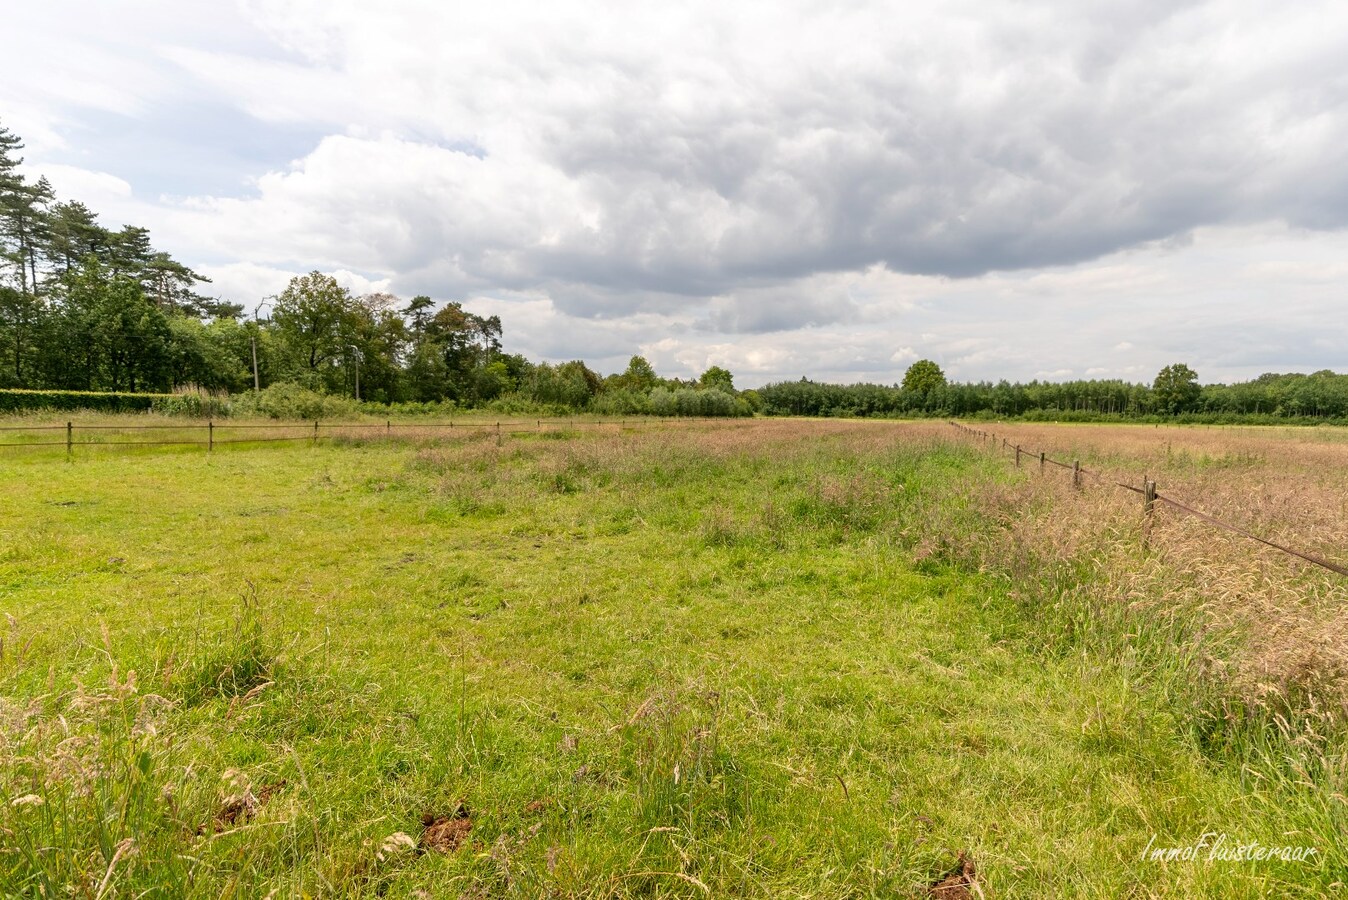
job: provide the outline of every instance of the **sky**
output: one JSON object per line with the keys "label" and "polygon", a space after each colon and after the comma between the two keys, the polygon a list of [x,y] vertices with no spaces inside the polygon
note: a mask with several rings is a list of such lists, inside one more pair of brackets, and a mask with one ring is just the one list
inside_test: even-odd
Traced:
{"label": "sky", "polygon": [[502,317],[507,351],[558,361],[580,357],[604,373],[641,353],[664,375],[694,375],[712,364],[729,367],[741,388],[784,379],[896,382],[915,359],[932,358],[955,380],[1114,378],[1149,382],[1164,364],[1187,362],[1205,382],[1240,380],[1268,371],[1348,370],[1348,4],[1233,2],[704,2],[660,3],[265,0],[207,3],[196,0],[45,0],[6,11],[13,40],[0,55],[0,121],[25,139],[27,172],[47,175],[61,199],[82,199],[109,226],[148,226],[157,245],[213,279],[206,292],[255,309],[299,272],[330,271],[352,290],[424,295]]}

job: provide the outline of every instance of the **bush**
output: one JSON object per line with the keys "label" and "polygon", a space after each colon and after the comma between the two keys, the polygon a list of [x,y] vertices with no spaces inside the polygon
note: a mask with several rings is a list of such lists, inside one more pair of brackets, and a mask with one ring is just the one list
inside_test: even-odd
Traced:
{"label": "bush", "polygon": [[649,412],[654,415],[665,416],[728,417],[752,416],[752,410],[746,401],[716,388],[703,390],[684,388],[672,391],[662,387],[652,390],[649,396]]}
{"label": "bush", "polygon": [[91,411],[113,413],[150,411],[156,401],[176,400],[175,395],[103,392],[24,390],[0,390],[0,412],[18,412],[38,410]]}
{"label": "bush", "polygon": [[439,401],[413,401],[397,402],[389,404],[385,408],[388,414],[400,416],[421,416],[435,418],[449,418],[458,410],[458,405],[452,400],[447,399]]}
{"label": "bush", "polygon": [[275,419],[335,419],[360,415],[361,404],[353,399],[322,394],[296,384],[283,382],[272,385],[260,392],[237,395],[232,402],[232,410],[235,415],[263,416]]}
{"label": "bush", "polygon": [[662,387],[657,387],[650,392],[648,399],[648,407],[651,414],[663,417],[678,415],[674,392]]}
{"label": "bush", "polygon": [[750,415],[751,411],[745,402],[719,389],[714,388],[706,390],[681,389],[674,393],[675,405],[679,415],[707,417],[733,417]]}
{"label": "bush", "polygon": [[483,408],[488,411],[506,415],[550,417],[565,417],[574,415],[577,409],[562,404],[538,402],[519,392],[514,392],[494,399]]}
{"label": "bush", "polygon": [[155,397],[151,405],[152,411],[163,415],[202,418],[228,418],[232,412],[232,405],[229,400],[195,392],[182,391],[172,395]]}
{"label": "bush", "polygon": [[624,389],[620,389],[597,396],[591,405],[593,410],[597,413],[605,415],[644,415],[651,411],[649,396],[640,392]]}

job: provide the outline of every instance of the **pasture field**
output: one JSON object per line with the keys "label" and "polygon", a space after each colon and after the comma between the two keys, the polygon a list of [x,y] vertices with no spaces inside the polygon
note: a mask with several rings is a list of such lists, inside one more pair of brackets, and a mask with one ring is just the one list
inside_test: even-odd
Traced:
{"label": "pasture field", "polygon": [[[1140,504],[1133,495],[1024,465],[942,423],[759,420],[496,435],[490,433],[200,449],[8,450],[0,463],[0,897],[398,897],[1330,897],[1348,882],[1346,579],[1163,509],[1142,549]],[[1130,481],[1153,476],[1164,492],[1255,531],[1343,563],[1348,542],[1348,442],[1339,431],[1001,425],[982,427]],[[1234,844],[1315,848],[1301,861],[1149,860],[1148,848],[1189,847],[1209,833]]]}

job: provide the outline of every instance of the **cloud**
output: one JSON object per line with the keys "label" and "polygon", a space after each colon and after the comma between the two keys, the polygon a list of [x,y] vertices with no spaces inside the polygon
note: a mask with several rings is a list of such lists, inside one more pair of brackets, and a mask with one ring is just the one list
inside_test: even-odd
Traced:
{"label": "cloud", "polygon": [[[431,4],[412,0],[262,0],[205,8],[148,0],[117,10],[63,0],[25,6],[18,24],[42,36],[0,63],[0,104],[34,132],[36,167],[64,175],[63,196],[95,195],[246,302],[290,274],[322,267],[395,292],[461,300],[502,314],[511,345],[549,357],[621,361],[641,347],[683,372],[730,361],[758,377],[826,376],[892,380],[912,357],[936,358],[955,377],[1029,377],[1036,373],[1146,371],[1176,355],[1234,374],[1257,365],[1294,367],[1317,338],[1316,361],[1341,346],[1333,311],[1348,223],[1348,171],[1339,161],[1348,136],[1348,7],[1250,2],[996,4],[967,0],[925,8],[872,2],[595,6],[584,3]],[[130,159],[129,145],[105,139],[115,129],[144,136],[141,155],[153,161],[160,135],[200,133],[201,187],[181,165],[167,187],[152,172],[169,164]],[[1291,320],[1271,356],[1240,349],[1283,315]],[[94,137],[127,159],[78,159]],[[208,129],[183,110],[220,120]]]}
{"label": "cloud", "polygon": [[[256,311],[264,317],[273,297],[284,290],[292,278],[306,274],[305,270],[280,268],[249,263],[233,263],[222,265],[202,265],[196,270],[211,280],[209,284],[202,286],[202,293],[223,300],[241,303],[249,315]],[[329,272],[341,286],[357,296],[370,293],[387,292],[389,288],[388,279],[372,279],[359,273],[339,269]]]}
{"label": "cloud", "polygon": [[[913,13],[905,28],[893,28],[891,6],[874,2],[828,13],[811,6],[751,5],[734,18],[712,3],[654,15],[645,6],[610,12],[601,28],[584,6],[502,6],[470,12],[403,3],[376,15],[357,3],[253,3],[250,22],[298,57],[285,59],[175,47],[171,59],[264,120],[311,120],[348,131],[325,139],[291,170],[264,175],[251,198],[196,201],[237,236],[271,220],[303,226],[267,239],[290,255],[326,252],[401,271],[431,269],[449,252],[455,261],[436,270],[452,282],[529,287],[574,283],[620,290],[704,297],[729,294],[746,281],[787,281],[883,263],[890,270],[960,277],[1077,262],[1215,224],[1278,220],[1320,229],[1348,225],[1348,178],[1335,163],[1348,130],[1347,97],[1328,86],[1307,96],[1307,78],[1343,72],[1341,45],[1323,37],[1343,11],[1252,7],[1233,17],[1223,5],[1088,8],[1050,2],[1013,15],[997,6],[968,5],[960,14]],[[730,312],[731,327],[774,328],[773,316]]]}
{"label": "cloud", "polygon": [[717,332],[737,334],[744,333],[762,334],[856,321],[860,308],[845,286],[833,279],[809,278],[787,284],[760,288],[751,287],[711,298],[709,315],[704,327]]}
{"label": "cloud", "polygon": [[37,174],[47,177],[58,194],[65,197],[78,197],[84,202],[96,206],[102,206],[110,202],[119,202],[131,197],[133,188],[127,181],[112,174],[67,165],[45,164]]}

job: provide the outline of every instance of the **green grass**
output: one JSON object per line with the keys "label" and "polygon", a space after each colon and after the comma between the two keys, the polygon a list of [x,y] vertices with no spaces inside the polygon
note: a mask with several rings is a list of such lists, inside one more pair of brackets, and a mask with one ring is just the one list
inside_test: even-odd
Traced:
{"label": "green grass", "polygon": [[[1188,844],[1210,830],[1266,844],[1306,844],[1299,796],[1212,761],[1188,738],[1158,673],[1122,655],[1051,650],[1005,582],[911,555],[937,506],[958,520],[962,488],[1016,476],[976,450],[903,439],[903,425],[782,426],[761,441],[712,426],[644,435],[570,434],[472,440],[434,451],[393,443],[179,452],[91,452],[69,464],[58,454],[0,457],[0,610],[10,615],[0,666],[0,885],[4,896],[200,897],[253,896],[917,897],[967,849],[990,896],[1330,896],[1343,872],[1333,863],[1143,862],[1146,845]],[[392,835],[420,836],[423,818],[458,811],[473,822],[468,844],[455,853],[414,852]]]}

